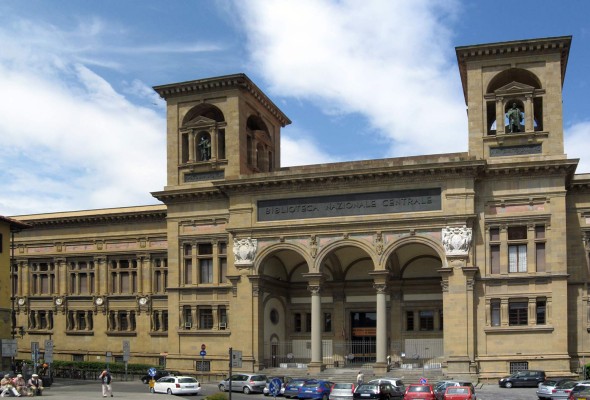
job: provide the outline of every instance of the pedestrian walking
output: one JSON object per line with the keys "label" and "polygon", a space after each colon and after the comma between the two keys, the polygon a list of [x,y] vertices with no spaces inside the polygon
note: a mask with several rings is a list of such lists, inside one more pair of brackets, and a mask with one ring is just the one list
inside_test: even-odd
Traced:
{"label": "pedestrian walking", "polygon": [[111,384],[112,380],[112,376],[108,370],[102,370],[104,371],[100,374],[99,379],[101,379],[102,385],[102,393],[103,397],[108,397],[106,396],[110,395],[110,397],[114,397],[112,390],[112,386]]}
{"label": "pedestrian walking", "polygon": [[356,380],[357,380],[357,385],[359,385],[363,384],[364,379],[364,375],[361,370],[358,373]]}

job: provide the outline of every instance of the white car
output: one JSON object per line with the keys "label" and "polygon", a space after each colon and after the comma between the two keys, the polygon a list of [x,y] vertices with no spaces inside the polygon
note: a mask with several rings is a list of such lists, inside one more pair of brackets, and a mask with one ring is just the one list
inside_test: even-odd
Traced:
{"label": "white car", "polygon": [[154,385],[153,392],[157,393],[178,394],[189,394],[198,395],[201,390],[201,386],[199,382],[196,378],[188,376],[167,376],[159,379]]}

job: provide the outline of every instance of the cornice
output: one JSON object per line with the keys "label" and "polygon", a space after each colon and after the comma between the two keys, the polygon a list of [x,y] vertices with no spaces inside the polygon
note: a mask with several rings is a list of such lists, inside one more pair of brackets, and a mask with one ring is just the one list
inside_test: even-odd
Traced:
{"label": "cornice", "polygon": [[71,225],[96,224],[112,224],[134,222],[165,221],[167,213],[166,208],[161,210],[139,211],[130,211],[122,213],[112,213],[106,212],[103,214],[88,214],[76,213],[70,216],[45,214],[35,218],[27,219],[26,223],[33,227],[57,227]]}
{"label": "cornice", "polygon": [[549,174],[560,175],[566,175],[568,184],[573,177],[578,164],[578,160],[568,160],[546,160],[519,162],[519,161],[504,163],[497,163],[487,164],[483,174],[484,177],[512,176],[519,177],[517,176],[545,175]]}
{"label": "cornice", "polygon": [[205,188],[182,187],[175,189],[167,190],[156,192],[151,192],[152,196],[167,204],[177,203],[181,203],[189,201],[209,200],[219,198],[223,198],[225,197],[224,193],[217,188],[213,188],[209,187]]}
{"label": "cornice", "polygon": [[561,60],[561,82],[563,86],[572,38],[572,36],[562,36],[556,37],[522,40],[465,46],[459,46],[455,48],[466,104],[467,102],[467,63],[469,62],[501,57],[534,55],[538,54],[559,52]]}
{"label": "cornice", "polygon": [[291,124],[291,120],[254,84],[252,80],[243,73],[236,74],[197,80],[157,86],[153,88],[161,97],[165,99],[199,93],[232,89],[240,89],[248,92],[281,123],[282,127]]}

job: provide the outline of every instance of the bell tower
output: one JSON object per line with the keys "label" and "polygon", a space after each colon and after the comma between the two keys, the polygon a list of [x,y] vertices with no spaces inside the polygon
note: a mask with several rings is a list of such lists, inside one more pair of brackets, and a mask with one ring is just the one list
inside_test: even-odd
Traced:
{"label": "bell tower", "polygon": [[206,186],[212,181],[261,172],[272,172],[280,167],[280,128],[292,123],[265,94],[244,74],[231,75],[179,83],[153,87],[154,89],[167,102],[167,183],[166,190]]}
{"label": "bell tower", "polygon": [[565,159],[562,112],[562,89],[572,36],[548,38],[505,42],[471,46],[457,47],[456,52],[462,81],[463,91],[468,110],[469,154],[480,158],[500,162],[517,157],[523,161],[527,159],[548,158]]}

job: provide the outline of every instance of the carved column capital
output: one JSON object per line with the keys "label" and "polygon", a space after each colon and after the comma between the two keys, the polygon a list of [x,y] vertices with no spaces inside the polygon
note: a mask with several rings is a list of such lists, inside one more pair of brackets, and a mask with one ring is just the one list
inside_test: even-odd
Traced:
{"label": "carved column capital", "polygon": [[309,283],[307,288],[309,292],[313,295],[319,295],[321,292],[321,286],[322,285],[318,284]]}
{"label": "carved column capital", "polygon": [[378,293],[385,293],[387,289],[387,284],[383,283],[375,283],[374,282],[373,287],[377,292]]}

